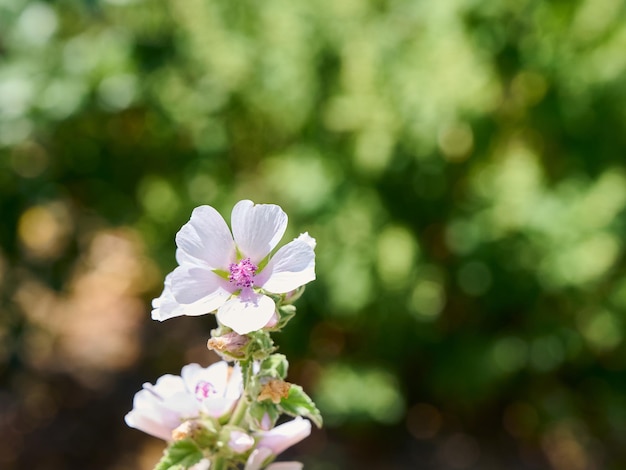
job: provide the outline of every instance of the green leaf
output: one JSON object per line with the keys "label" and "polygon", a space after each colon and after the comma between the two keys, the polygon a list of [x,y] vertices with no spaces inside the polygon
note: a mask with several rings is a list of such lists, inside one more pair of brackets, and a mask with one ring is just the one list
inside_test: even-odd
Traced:
{"label": "green leaf", "polygon": [[261,364],[259,376],[265,377],[269,377],[277,379],[284,379],[287,375],[289,365],[286,356],[282,354],[273,354],[266,358]]}
{"label": "green leaf", "polygon": [[288,397],[281,400],[280,407],[284,413],[294,416],[303,416],[309,418],[318,428],[322,428],[323,420],[321,414],[312,400],[303,390],[301,386],[292,384],[290,388]]}
{"label": "green leaf", "polygon": [[166,449],[163,456],[156,466],[154,470],[184,470],[199,462],[203,458],[203,454],[196,444],[189,440],[184,440],[176,441]]}
{"label": "green leaf", "polygon": [[248,334],[251,340],[247,347],[247,353],[248,357],[251,357],[256,360],[262,360],[264,359],[275,350],[274,343],[267,331],[261,330]]}
{"label": "green leaf", "polygon": [[291,305],[283,305],[278,308],[279,316],[279,321],[275,328],[275,329],[280,330],[295,316],[296,310],[295,306]]}
{"label": "green leaf", "polygon": [[252,419],[252,423],[257,429],[262,429],[263,419],[266,414],[269,418],[270,422],[270,427],[273,427],[278,419],[280,414],[278,410],[278,406],[268,400],[261,402],[255,402],[251,404],[248,411],[249,415]]}

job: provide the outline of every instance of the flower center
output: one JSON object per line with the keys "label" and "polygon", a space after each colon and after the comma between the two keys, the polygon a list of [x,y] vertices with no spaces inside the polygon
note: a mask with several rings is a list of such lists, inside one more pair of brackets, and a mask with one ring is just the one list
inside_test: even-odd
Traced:
{"label": "flower center", "polygon": [[217,390],[215,388],[211,383],[204,381],[200,381],[196,386],[195,391],[195,395],[198,400],[202,400],[209,397],[217,394]]}
{"label": "flower center", "polygon": [[229,267],[230,272],[229,281],[239,287],[251,287],[253,284],[253,279],[258,267],[251,262],[250,258],[246,258],[236,263],[231,263]]}

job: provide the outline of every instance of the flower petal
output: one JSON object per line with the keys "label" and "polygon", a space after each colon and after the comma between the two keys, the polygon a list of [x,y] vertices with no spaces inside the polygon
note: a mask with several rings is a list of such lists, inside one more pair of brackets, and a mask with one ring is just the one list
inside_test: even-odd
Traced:
{"label": "flower petal", "polygon": [[172,429],[166,424],[162,422],[157,418],[156,419],[149,414],[134,409],[126,414],[125,419],[126,424],[130,427],[137,429],[153,436],[167,441],[171,439],[171,435]]}
{"label": "flower petal", "polygon": [[262,204],[254,205],[252,201],[244,200],[236,204],[232,211],[231,222],[234,237],[237,247],[245,257],[249,257],[253,263],[257,264],[271,252],[281,239],[286,229],[288,219],[286,214],[278,205],[268,204]]}
{"label": "flower petal", "polygon": [[237,362],[232,369],[225,392],[224,394],[226,398],[233,399],[238,399],[242,395],[243,391],[243,377],[240,365]]}
{"label": "flower petal", "polygon": [[236,252],[233,238],[224,219],[213,207],[205,205],[194,209],[188,223],[183,226],[176,235],[176,244],[184,254],[177,253],[177,258],[179,262],[189,256],[206,264],[213,269],[224,269],[228,267],[229,263],[234,261]]}
{"label": "flower petal", "polygon": [[296,417],[295,419],[281,425],[277,426],[272,430],[260,433],[260,439],[258,442],[258,448],[267,448],[271,450],[274,455],[277,455],[310,435],[311,429],[311,422],[300,417]]}
{"label": "flower petal", "polygon": [[251,289],[244,289],[241,294],[228,301],[217,310],[217,318],[220,323],[232,329],[239,334],[243,335],[260,329],[264,327],[272,316],[275,309],[275,304],[273,300],[266,296],[254,293]]}
{"label": "flower petal", "polygon": [[181,304],[175,299],[171,289],[171,284],[172,272],[165,277],[164,288],[161,294],[158,298],[153,299],[152,304],[153,309],[151,315],[153,320],[163,321],[172,318],[184,315],[195,316],[205,314],[211,310],[207,309],[212,306],[207,304],[204,299],[194,303],[188,304]]}
{"label": "flower petal", "polygon": [[[227,280],[223,279],[209,269],[188,264],[178,267],[172,272],[171,283],[171,291],[176,302],[183,305],[183,315],[195,315],[201,304],[204,308],[204,314],[213,311],[220,307],[231,295],[230,285]],[[186,307],[192,303],[194,307]]]}
{"label": "flower petal", "polygon": [[135,394],[133,401],[133,410],[127,414],[125,419],[128,425],[165,440],[171,440],[171,433],[184,419],[197,417],[199,409],[199,405],[193,396],[188,394],[180,377],[167,374],[159,379],[155,385],[144,383],[144,388]]}
{"label": "flower petal", "polygon": [[262,272],[257,275],[255,279],[256,284],[269,292],[280,294],[289,292],[315,279],[315,254],[310,243],[305,240],[298,238],[279,249]]}
{"label": "flower petal", "polygon": [[266,460],[272,456],[271,450],[266,448],[256,448],[250,455],[246,463],[244,470],[260,470],[263,464]]}
{"label": "flower petal", "polygon": [[189,364],[183,367],[181,371],[181,376],[189,393],[195,394],[197,384],[202,381],[210,383],[218,396],[223,396],[226,389],[228,377],[228,364],[223,361],[219,361],[205,368],[195,363]]}
{"label": "flower petal", "polygon": [[279,462],[273,463],[267,466],[266,470],[303,470],[303,464],[299,462],[293,461],[287,462]]}
{"label": "flower petal", "polygon": [[231,411],[232,411],[237,400],[230,399],[222,397],[215,397],[211,398],[204,399],[201,405],[205,413],[214,418],[220,418]]}

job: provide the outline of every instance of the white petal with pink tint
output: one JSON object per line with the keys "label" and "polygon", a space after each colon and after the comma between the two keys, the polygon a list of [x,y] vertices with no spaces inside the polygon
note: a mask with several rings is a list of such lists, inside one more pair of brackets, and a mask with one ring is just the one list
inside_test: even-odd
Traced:
{"label": "white petal with pink tint", "polygon": [[181,304],[190,304],[201,303],[208,309],[207,313],[215,310],[223,304],[231,295],[233,290],[227,280],[220,277],[211,271],[202,267],[191,265],[178,266],[172,273],[171,280],[171,290],[175,300]]}
{"label": "white petal with pink tint", "polygon": [[276,293],[287,293],[315,279],[315,254],[310,243],[302,239],[298,238],[279,249],[269,262],[265,269],[258,276],[258,281],[262,288],[269,292]]}
{"label": "white petal with pink tint", "polygon": [[236,204],[232,211],[231,222],[234,239],[240,252],[251,259],[253,263],[257,264],[271,252],[281,239],[286,229],[288,219],[286,214],[279,206],[271,204],[260,204],[254,205],[250,200],[243,200]]}
{"label": "white petal with pink tint", "polygon": [[260,438],[257,445],[258,448],[267,448],[271,450],[274,455],[277,455],[310,435],[311,429],[311,423],[307,420],[297,416],[295,419],[281,425],[277,426],[269,431],[259,432]]}
{"label": "white petal with pink tint", "polygon": [[263,464],[266,460],[272,456],[271,450],[266,448],[256,448],[250,455],[246,463],[244,470],[260,470]]}
{"label": "white petal with pink tint", "polygon": [[250,289],[243,289],[240,295],[231,299],[219,308],[217,312],[217,318],[220,323],[232,329],[239,334],[242,335],[258,330],[265,326],[271,318],[275,309],[275,302],[270,298],[263,295],[257,294]]}
{"label": "white petal with pink tint", "polygon": [[211,306],[205,299],[189,304],[181,304],[177,302],[171,290],[171,280],[172,272],[166,276],[163,292],[158,298],[153,299],[152,304],[153,308],[151,314],[152,319],[162,321],[172,318],[185,315],[192,316],[202,315],[208,313]]}
{"label": "white petal with pink tint", "polygon": [[207,264],[210,269],[220,269],[227,265],[234,260],[235,250],[233,238],[227,225],[223,218],[213,207],[204,205],[194,209],[188,223],[183,226],[176,235],[176,244],[186,255]]}
{"label": "white petal with pink tint", "polygon": [[279,462],[273,463],[267,466],[265,470],[303,470],[303,464],[299,462],[290,461],[288,462]]}

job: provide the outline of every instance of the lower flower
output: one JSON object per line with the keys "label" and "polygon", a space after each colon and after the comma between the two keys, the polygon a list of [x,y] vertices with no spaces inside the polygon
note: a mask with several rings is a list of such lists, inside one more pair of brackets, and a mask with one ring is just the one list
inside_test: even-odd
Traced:
{"label": "lower flower", "polygon": [[261,431],[257,433],[257,442],[255,450],[251,453],[246,463],[245,470],[259,470],[264,467],[267,470],[298,470],[302,469],[302,464],[298,462],[281,462],[273,463],[266,467],[262,466],[272,460],[279,454],[309,436],[311,431],[311,424],[308,420],[298,417],[293,420],[275,427],[267,431]]}
{"label": "lower flower", "polygon": [[176,430],[180,431],[180,426],[183,422],[205,416],[213,418],[220,418],[230,413],[242,394],[242,376],[238,367],[232,368],[226,362],[222,361],[205,368],[197,364],[190,364],[182,368],[180,376],[168,374],[159,378],[155,384],[145,383],[142,390],[136,393],[133,402],[133,409],[124,417],[127,425],[167,441],[174,440],[172,433]]}

